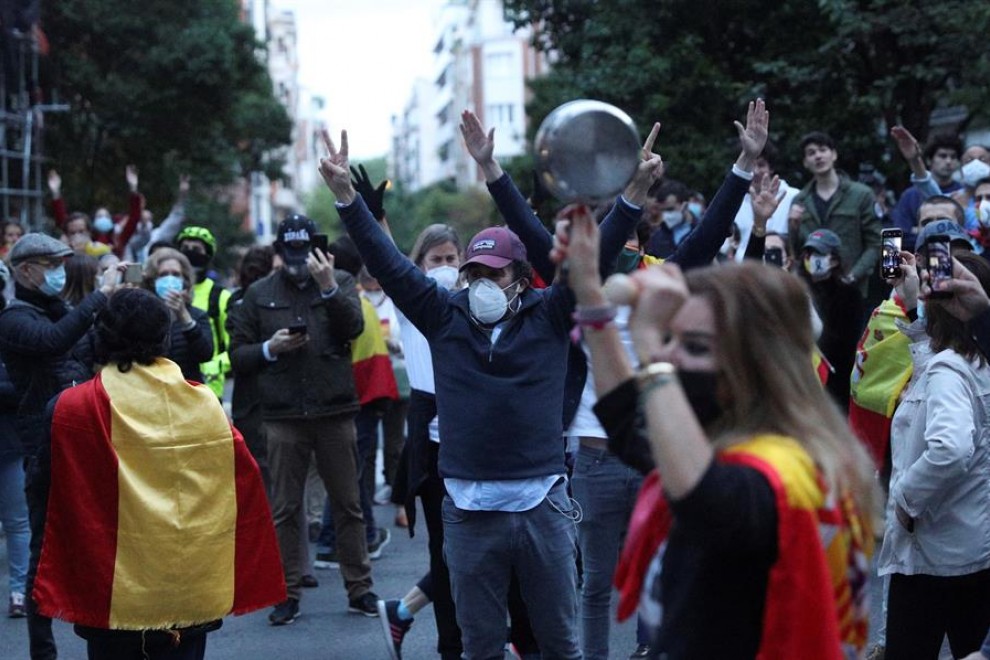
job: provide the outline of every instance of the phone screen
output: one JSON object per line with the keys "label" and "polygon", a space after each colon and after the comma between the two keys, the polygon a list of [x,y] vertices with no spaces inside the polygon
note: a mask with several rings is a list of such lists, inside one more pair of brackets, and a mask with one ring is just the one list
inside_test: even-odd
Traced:
{"label": "phone screen", "polygon": [[326,256],[328,250],[328,234],[314,234],[312,241],[312,248],[321,250]]}
{"label": "phone screen", "polygon": [[764,252],[764,262],[767,264],[779,267],[783,267],[784,260],[783,257],[783,249],[779,247],[772,247],[770,248],[766,248]]}
{"label": "phone screen", "polygon": [[894,230],[884,230],[882,233],[882,244],[881,277],[884,279],[894,279],[900,277],[901,273],[901,258],[900,254],[902,246],[902,232],[899,228]]}
{"label": "phone screen", "polygon": [[142,280],[142,266],[139,264],[129,264],[126,269],[124,276],[124,282],[130,284],[139,284]]}
{"label": "phone screen", "polygon": [[932,290],[931,297],[949,297],[951,293],[936,290],[936,282],[951,280],[953,275],[953,268],[949,236],[937,235],[930,238],[926,243],[927,253],[927,263]]}

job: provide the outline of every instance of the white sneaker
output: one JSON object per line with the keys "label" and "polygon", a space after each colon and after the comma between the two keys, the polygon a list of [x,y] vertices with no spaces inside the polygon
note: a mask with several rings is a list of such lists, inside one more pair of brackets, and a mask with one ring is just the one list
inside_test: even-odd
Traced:
{"label": "white sneaker", "polygon": [[388,504],[390,501],[392,490],[391,486],[385,483],[375,494],[373,500],[375,504],[382,505]]}

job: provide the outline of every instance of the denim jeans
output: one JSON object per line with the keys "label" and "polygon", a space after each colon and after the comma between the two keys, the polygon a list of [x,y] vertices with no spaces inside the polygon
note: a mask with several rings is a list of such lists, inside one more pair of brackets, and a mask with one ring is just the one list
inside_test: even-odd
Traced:
{"label": "denim jeans", "polygon": [[30,525],[24,487],[24,477],[23,458],[15,455],[6,455],[0,461],[0,519],[6,536],[7,552],[9,567],[9,588],[11,593],[15,592],[23,594],[26,592],[26,581],[29,559]]}
{"label": "denim jeans", "polygon": [[503,658],[506,635],[507,597],[512,573],[516,574],[538,644],[544,657],[562,660],[579,659],[581,655],[578,642],[576,585],[577,581],[574,505],[567,494],[565,485],[562,481],[553,487],[544,500],[534,508],[524,512],[468,511],[457,508],[448,496],[443,500],[444,554],[450,571],[451,583],[466,660],[490,660]]}
{"label": "denim jeans", "polygon": [[[583,517],[577,528],[577,536],[582,555],[584,581],[581,598],[582,648],[585,660],[608,660],[612,586],[612,580],[624,537],[643,477],[605,449],[593,449],[582,445],[578,451],[572,477],[572,491],[583,510]],[[640,644],[649,642],[638,634]]]}
{"label": "denim jeans", "polygon": [[[370,475],[367,474],[366,464],[369,454],[373,456],[377,446],[378,426],[381,419],[374,408],[370,406],[363,406],[355,419],[357,455],[357,475],[363,519],[365,524],[366,541],[369,545],[377,539],[377,529],[373,513],[373,467]],[[328,553],[336,548],[336,533],[329,498],[327,498],[324,506],[320,533],[316,545],[317,553]],[[370,489],[368,485],[368,475],[372,478]]]}

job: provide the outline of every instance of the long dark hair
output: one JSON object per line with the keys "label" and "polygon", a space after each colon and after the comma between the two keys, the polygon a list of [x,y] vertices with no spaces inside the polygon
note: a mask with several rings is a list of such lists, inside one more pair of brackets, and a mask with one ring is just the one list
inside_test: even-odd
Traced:
{"label": "long dark hair", "polygon": [[[981,365],[986,364],[988,356],[983,354],[973,336],[970,321],[961,321],[948,312],[938,299],[930,299],[925,309],[926,331],[929,337],[932,350],[938,352],[948,349],[955,351],[968,360],[978,359]],[[984,291],[990,293],[990,266],[985,259],[970,252],[952,254],[963,266],[977,277]]]}
{"label": "long dark hair", "polygon": [[167,353],[169,342],[170,316],[167,306],[154,294],[144,289],[132,288],[115,291],[107,305],[97,317],[94,350],[97,364],[115,364],[121,373],[129,371],[134,363],[148,366]]}

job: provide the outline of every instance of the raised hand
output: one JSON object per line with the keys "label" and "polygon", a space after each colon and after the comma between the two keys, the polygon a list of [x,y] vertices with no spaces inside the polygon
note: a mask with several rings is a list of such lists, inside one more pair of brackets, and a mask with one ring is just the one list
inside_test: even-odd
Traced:
{"label": "raised hand", "polygon": [[494,145],[494,126],[486,133],[484,128],[476,114],[469,110],[463,110],[461,117],[460,130],[464,139],[465,145],[470,155],[479,165],[483,165],[493,159]]}
{"label": "raised hand", "polygon": [[353,202],[357,194],[351,181],[348,157],[348,140],[346,130],[341,131],[341,145],[339,151],[336,147],[328,132],[325,128],[320,134],[327,150],[328,156],[320,160],[319,171],[329,189],[342,204],[349,204]]}
{"label": "raised hand", "polygon": [[306,265],[310,273],[319,286],[320,292],[325,292],[330,291],[337,287],[334,276],[334,265],[335,259],[333,255],[329,253],[325,253],[319,249],[313,249],[307,257]]}
{"label": "raised hand", "polygon": [[486,181],[493,182],[502,176],[502,168],[494,158],[494,135],[495,129],[491,128],[487,133],[476,114],[469,110],[463,110],[461,117],[460,130],[463,137],[466,149],[485,174]]}
{"label": "raised hand", "polygon": [[372,214],[377,220],[381,221],[385,216],[385,210],[383,204],[384,194],[388,184],[388,179],[384,180],[376,188],[371,182],[370,178],[362,164],[359,164],[358,169],[351,165],[349,169],[352,175],[352,184],[359,195],[361,195]]}
{"label": "raised hand", "polygon": [[635,271],[631,276],[637,292],[633,301],[633,310],[630,316],[629,326],[635,349],[643,365],[655,361],[658,350],[663,344],[663,338],[671,321],[689,297],[689,291],[684,276],[676,264],[670,262],[657,266]]}
{"label": "raised hand", "polygon": [[891,136],[895,141],[902,156],[906,161],[921,156],[921,148],[916,138],[903,126],[894,126],[891,130]]}
{"label": "raised hand", "polygon": [[55,169],[49,170],[47,182],[53,197],[57,199],[61,197],[61,189],[62,181],[60,176]]}
{"label": "raised hand", "polygon": [[138,190],[139,179],[138,176],[138,171],[135,165],[130,164],[125,167],[125,177],[131,192],[135,194]]}
{"label": "raised hand", "polygon": [[560,212],[555,223],[554,245],[549,258],[563,269],[566,263],[566,272],[567,285],[574,293],[578,305],[593,305],[605,303],[601,288],[598,259],[599,249],[598,227],[590,210],[586,205],[571,204]]}
{"label": "raised hand", "polygon": [[736,164],[745,171],[751,171],[756,160],[762,152],[768,138],[769,118],[769,112],[766,108],[763,99],[758,98],[755,102],[750,102],[747,109],[746,126],[737,121],[733,121],[738,133],[742,152]]}
{"label": "raised hand", "polygon": [[771,217],[778,207],[781,200],[778,196],[780,185],[779,177],[775,175],[771,180],[764,176],[758,185],[755,181],[749,190],[754,218],[754,224],[760,224],[765,228],[767,220]]}
{"label": "raised hand", "polygon": [[665,172],[665,166],[660,155],[653,152],[653,148],[661,127],[661,123],[655,122],[649,135],[644,143],[641,153],[641,160],[633,177],[627,186],[623,194],[627,201],[638,206],[643,206],[647,200],[648,192],[653,183],[662,178]]}
{"label": "raised hand", "polygon": [[902,156],[908,163],[911,168],[913,175],[917,178],[924,178],[927,174],[927,169],[924,164],[922,157],[922,150],[916,138],[903,126],[894,126],[891,130],[891,136],[897,145]]}
{"label": "raised hand", "polygon": [[[966,322],[990,310],[990,300],[979,279],[953,256],[953,278],[940,283],[937,290],[952,293],[951,297],[938,299],[938,303],[950,314],[962,322]],[[924,282],[921,293],[925,298],[931,293],[929,273],[924,269],[922,276]]]}
{"label": "raised hand", "polygon": [[179,185],[178,192],[180,197],[187,197],[190,190],[190,176],[187,174],[180,174],[179,181]]}

